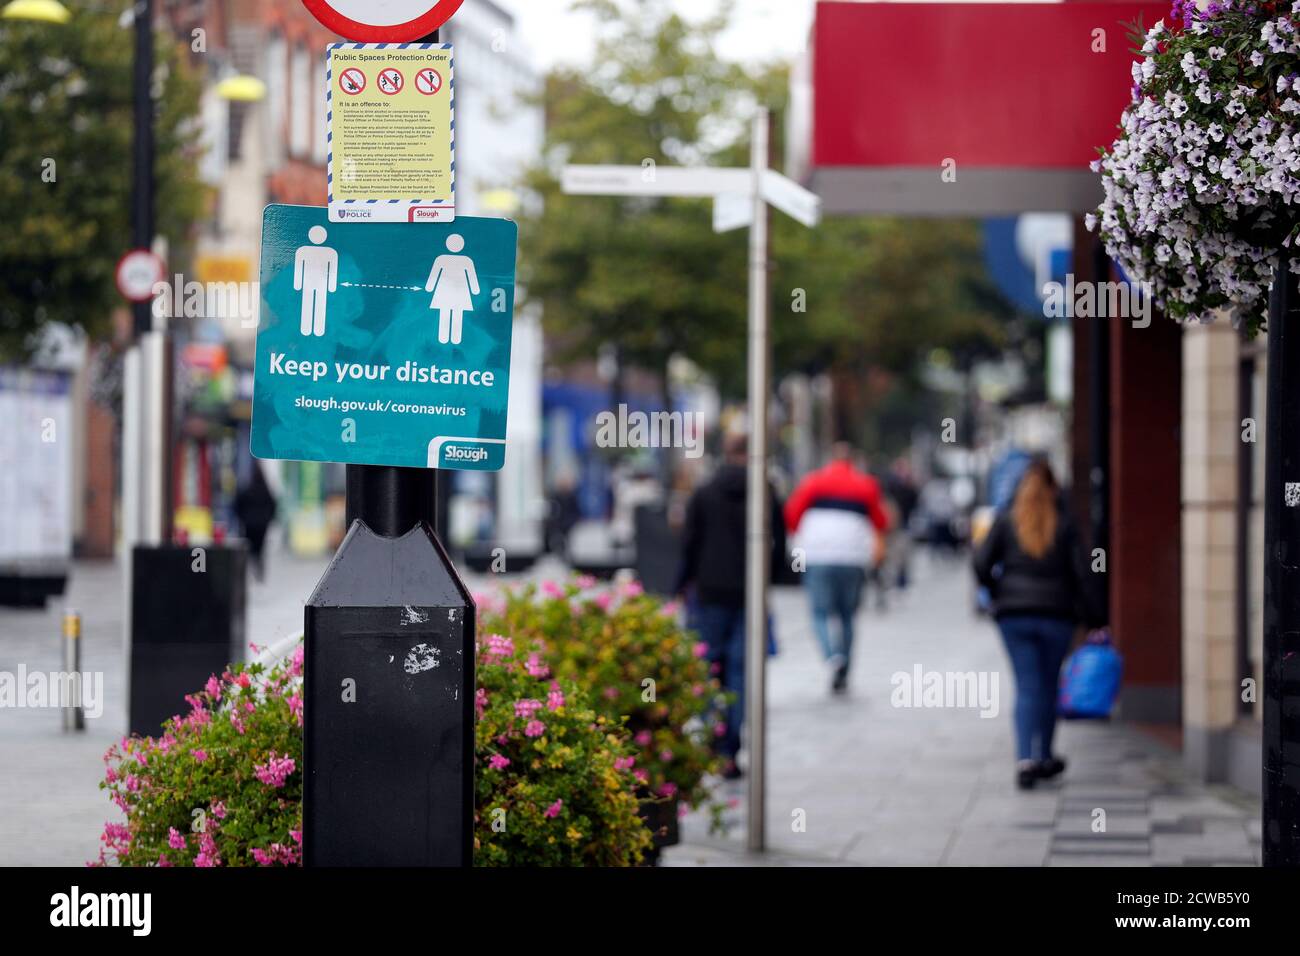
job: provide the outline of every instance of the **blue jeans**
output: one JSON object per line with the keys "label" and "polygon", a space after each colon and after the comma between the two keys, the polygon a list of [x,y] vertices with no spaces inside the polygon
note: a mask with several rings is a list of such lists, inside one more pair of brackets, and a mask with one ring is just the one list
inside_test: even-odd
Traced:
{"label": "blue jeans", "polygon": [[1075,630],[1073,622],[1060,618],[1011,615],[999,618],[998,623],[1015,675],[1016,697],[1014,713],[1018,760],[1047,760],[1053,757],[1052,745],[1056,721],[1057,695],[1060,671]]}
{"label": "blue jeans", "polygon": [[[806,570],[806,582],[811,604],[815,635],[827,660],[840,656],[846,666],[850,660],[854,635],[854,618],[859,607],[865,579],[865,569],[859,566],[841,565],[809,565]],[[838,639],[832,637],[831,618],[838,618]]]}
{"label": "blue jeans", "polygon": [[717,753],[733,761],[740,749],[740,734],[744,711],[745,655],[745,613],[743,608],[712,604],[698,604],[693,607],[689,626],[698,632],[702,640],[707,646],[706,658],[710,663],[719,665],[719,673],[724,689],[734,695],[725,715],[726,733],[717,740]]}

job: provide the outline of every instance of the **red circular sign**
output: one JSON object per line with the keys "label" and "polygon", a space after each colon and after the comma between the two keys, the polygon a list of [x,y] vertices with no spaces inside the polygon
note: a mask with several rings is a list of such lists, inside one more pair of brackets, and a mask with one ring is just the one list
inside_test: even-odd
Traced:
{"label": "red circular sign", "polygon": [[416,73],[415,81],[417,90],[423,94],[432,96],[439,92],[443,84],[442,76],[435,70],[431,68],[423,68]]}
{"label": "red circular sign", "polygon": [[361,70],[354,68],[348,68],[341,71],[339,75],[339,85],[341,90],[350,95],[358,95],[366,88],[367,82],[365,75]]}
{"label": "red circular sign", "polygon": [[404,77],[401,71],[394,68],[384,68],[378,75],[377,82],[382,92],[389,95],[397,95],[404,87]]}
{"label": "red circular sign", "polygon": [[154,287],[165,279],[165,265],[159,257],[148,249],[136,249],[128,252],[119,260],[115,272],[116,283],[119,291],[129,301],[137,303],[149,301],[154,297]]}
{"label": "red circular sign", "polygon": [[464,0],[303,0],[304,6],[324,25],[346,39],[361,42],[409,42],[419,40],[437,30],[457,12]]}

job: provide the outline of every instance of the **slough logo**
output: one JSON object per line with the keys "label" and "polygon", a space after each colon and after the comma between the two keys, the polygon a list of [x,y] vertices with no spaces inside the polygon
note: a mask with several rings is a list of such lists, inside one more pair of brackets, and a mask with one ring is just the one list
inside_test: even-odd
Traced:
{"label": "slough logo", "polygon": [[447,445],[444,449],[445,460],[472,462],[476,463],[486,460],[488,456],[487,449],[480,447],[470,447],[455,445]]}
{"label": "slough logo", "polygon": [[50,924],[55,927],[131,927],[135,936],[149,936],[151,929],[151,893],[81,893],[75,884],[69,893],[59,893],[51,896]]}

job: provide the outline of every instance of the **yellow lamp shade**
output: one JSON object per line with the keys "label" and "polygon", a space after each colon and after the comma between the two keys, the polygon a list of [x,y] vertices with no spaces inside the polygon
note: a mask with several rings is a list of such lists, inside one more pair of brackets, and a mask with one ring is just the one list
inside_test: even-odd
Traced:
{"label": "yellow lamp shade", "polygon": [[237,75],[218,82],[216,89],[217,95],[226,100],[238,102],[257,102],[263,100],[266,95],[266,85],[260,80],[255,77],[247,75]]}
{"label": "yellow lamp shade", "polygon": [[35,21],[58,24],[67,23],[71,17],[69,10],[56,0],[12,0],[0,12],[2,19]]}

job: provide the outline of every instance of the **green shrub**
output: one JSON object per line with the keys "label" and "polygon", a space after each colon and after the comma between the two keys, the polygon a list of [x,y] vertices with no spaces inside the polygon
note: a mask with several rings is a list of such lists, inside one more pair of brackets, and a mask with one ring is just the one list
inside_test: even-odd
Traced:
{"label": "green shrub", "polygon": [[[677,622],[673,607],[646,593],[634,582],[601,589],[591,578],[578,578],[564,586],[549,582],[505,592],[501,601],[484,600],[483,621],[488,628],[513,635],[519,642],[531,641],[554,666],[557,675],[589,689],[595,707],[611,721],[625,721],[638,749],[635,771],[645,795],[658,799],[677,799],[694,809],[709,799],[704,776],[721,771],[721,765],[712,748],[713,739],[723,734],[726,698],[705,657],[705,646]],[[715,823],[722,807],[713,805]]]}
{"label": "green shrub", "polygon": [[[301,865],[302,796],[303,648],[300,643],[290,658],[270,668],[257,663],[232,667],[189,698],[190,714],[169,719],[160,738],[126,737],[105,754],[106,778],[100,785],[126,815],[125,823],[106,823],[97,865],[150,866]],[[479,644],[477,657],[475,866],[634,865],[651,840],[637,813],[632,748],[625,729],[594,711],[576,684],[552,679],[533,648],[516,652],[511,640],[493,635]]]}

